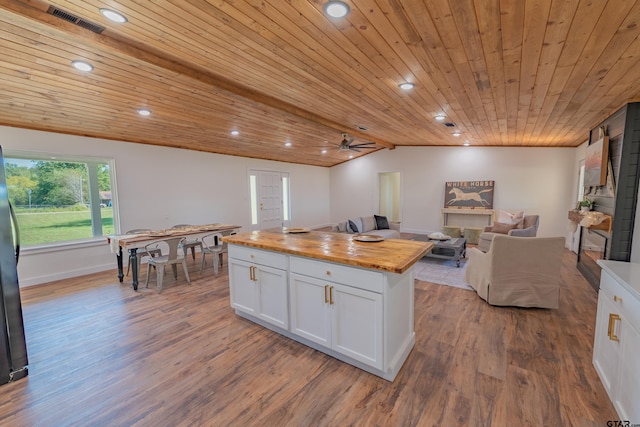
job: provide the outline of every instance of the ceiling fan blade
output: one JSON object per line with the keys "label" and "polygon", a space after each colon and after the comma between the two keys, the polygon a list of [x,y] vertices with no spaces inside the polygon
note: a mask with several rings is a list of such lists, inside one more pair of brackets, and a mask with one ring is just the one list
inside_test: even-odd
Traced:
{"label": "ceiling fan blade", "polygon": [[[375,143],[364,143],[360,144],[354,144],[349,147],[363,148],[367,148],[371,149],[376,148],[375,145]],[[374,145],[371,145],[372,144]]]}

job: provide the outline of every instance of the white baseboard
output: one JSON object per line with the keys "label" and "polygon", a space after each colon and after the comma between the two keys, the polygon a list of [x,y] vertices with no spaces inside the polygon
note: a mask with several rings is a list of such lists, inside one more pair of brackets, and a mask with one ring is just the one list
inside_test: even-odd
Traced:
{"label": "white baseboard", "polygon": [[19,280],[20,287],[27,287],[40,284],[86,275],[114,269],[114,279],[117,280],[117,274],[114,262],[106,264],[93,266],[85,268],[62,272],[48,275],[44,275],[24,280]]}

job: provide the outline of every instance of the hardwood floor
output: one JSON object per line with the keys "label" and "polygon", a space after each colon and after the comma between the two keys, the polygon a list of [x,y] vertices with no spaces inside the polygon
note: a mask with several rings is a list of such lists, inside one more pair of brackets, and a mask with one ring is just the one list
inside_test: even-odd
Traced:
{"label": "hardwood floor", "polygon": [[210,262],[203,274],[189,257],[192,286],[179,275],[177,283],[168,273],[162,294],[155,293],[155,283],[134,293],[129,284],[119,284],[114,271],[27,288],[22,291],[30,365],[28,378],[0,387],[0,425],[23,426],[113,425],[168,426],[223,425],[246,426],[376,425],[387,426],[494,426],[523,425],[602,426],[617,416],[591,363],[597,294],[577,271],[575,255],[565,251],[562,275],[560,310],[504,308],[490,306],[471,291],[416,281],[415,316],[416,345],[395,381],[391,383],[297,343],[236,316],[230,307],[226,259],[218,277],[214,279]]}

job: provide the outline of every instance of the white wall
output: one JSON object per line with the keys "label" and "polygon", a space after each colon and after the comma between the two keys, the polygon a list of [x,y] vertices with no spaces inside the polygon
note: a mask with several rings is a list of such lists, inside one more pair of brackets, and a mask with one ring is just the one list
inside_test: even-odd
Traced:
{"label": "white wall", "polygon": [[424,147],[400,147],[393,150],[383,150],[331,168],[331,222],[337,222],[352,216],[369,215],[376,212],[377,176],[379,172],[401,171],[402,177],[402,219],[401,230],[409,232],[426,232],[440,230],[445,186],[446,181],[495,180],[494,209],[523,209],[528,213],[540,215],[539,236],[569,236],[568,211],[575,206],[575,171],[576,149],[572,148]]}
{"label": "white wall", "polygon": [[[245,231],[250,229],[250,208],[248,194],[248,169],[261,169],[290,173],[292,210],[291,226],[317,227],[329,225],[329,169],[177,149],[34,131],[0,126],[0,143],[5,151],[12,150],[54,153],[61,155],[89,156],[115,159],[115,172],[121,230],[140,228],[163,229],[178,223],[200,224],[218,222],[241,225]],[[111,254],[106,239],[102,238],[92,244],[72,245],[51,249],[23,250],[18,267],[21,287],[115,268],[115,255]]]}

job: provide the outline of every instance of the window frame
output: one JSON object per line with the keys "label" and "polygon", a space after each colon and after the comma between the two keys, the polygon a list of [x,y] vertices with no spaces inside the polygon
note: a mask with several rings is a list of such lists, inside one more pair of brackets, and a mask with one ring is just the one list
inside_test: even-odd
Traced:
{"label": "window frame", "polygon": [[[109,164],[111,195],[111,206],[113,217],[114,234],[120,234],[120,223],[117,192],[116,166],[114,158],[85,155],[73,155],[49,152],[38,152],[10,149],[5,149],[3,152],[4,162],[7,163],[7,159],[15,159],[39,161],[46,161],[69,162],[89,164],[89,163],[100,164]],[[21,254],[35,254],[51,252],[62,250],[75,249],[105,245],[105,240],[108,235],[104,234],[101,236],[94,236],[81,239],[35,244],[27,246],[21,246]],[[93,202],[100,204],[99,200]],[[89,174],[87,171],[87,177],[89,180]]]}

